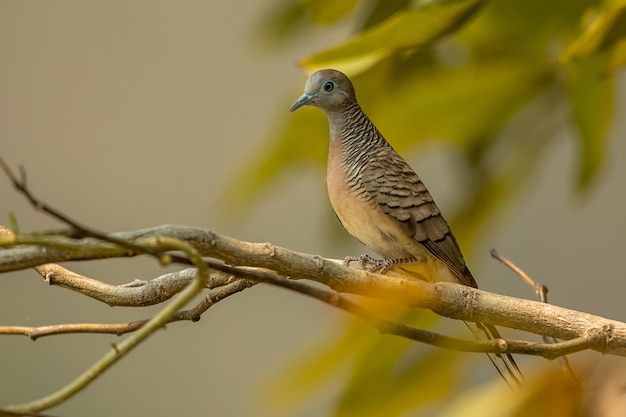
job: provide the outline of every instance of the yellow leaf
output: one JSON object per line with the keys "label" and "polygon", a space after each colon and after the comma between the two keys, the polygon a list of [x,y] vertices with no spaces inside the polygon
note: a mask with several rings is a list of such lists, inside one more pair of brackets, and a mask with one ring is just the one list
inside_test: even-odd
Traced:
{"label": "yellow leaf", "polygon": [[499,380],[495,380],[490,384],[484,385],[456,396],[435,416],[440,417],[474,416],[489,417],[523,417],[527,416],[540,417],[561,417],[582,416],[582,405],[583,391],[570,376],[559,370],[552,370],[535,376],[528,381],[528,385],[521,391],[513,391]]}
{"label": "yellow leaf", "polygon": [[437,139],[452,142],[464,148],[475,146],[478,140],[493,137],[519,108],[549,85],[549,69],[544,62],[527,57],[504,57],[472,63],[463,67],[420,73],[413,72],[403,79],[389,79],[385,82],[370,88],[379,88],[372,102],[363,103],[364,109],[390,143],[401,149],[420,141]]}
{"label": "yellow leaf", "polygon": [[345,69],[344,64],[352,62],[357,58],[372,63],[387,56],[395,51],[420,47],[427,45],[456,29],[466,22],[483,4],[483,0],[462,0],[451,2],[428,2],[418,8],[399,12],[379,24],[364,31],[345,43],[313,55],[301,61],[301,65],[311,70],[328,67],[332,67]]}
{"label": "yellow leaf", "polygon": [[616,44],[612,52],[609,63],[607,67],[607,74],[609,75],[615,72],[622,67],[626,65],[626,39],[624,39]]}
{"label": "yellow leaf", "polygon": [[261,407],[265,407],[275,415],[287,413],[291,415],[293,410],[302,407],[304,403],[315,400],[316,395],[323,391],[326,385],[335,378],[346,371],[346,367],[354,364],[354,358],[378,342],[379,335],[362,323],[352,319],[348,327],[344,324],[332,327],[329,331],[329,338],[324,338],[305,352],[298,352],[297,357],[286,361],[286,366],[282,367],[279,374],[272,378],[259,389],[258,398]]}
{"label": "yellow leaf", "polygon": [[621,2],[608,7],[601,12],[590,25],[586,28],[582,34],[569,44],[559,58],[559,63],[563,64],[568,63],[574,60],[602,52],[613,47],[620,42],[626,39],[626,2]]}
{"label": "yellow leaf", "polygon": [[[339,400],[335,413],[335,417],[353,417],[357,416],[380,417],[389,417],[403,415],[406,411],[431,402],[445,395],[450,389],[458,370],[459,353],[427,346],[417,345],[411,341],[393,336],[383,335],[366,349],[360,350],[353,371]],[[419,328],[430,328],[439,317],[428,311],[409,311],[402,314],[406,317],[394,319]]]}
{"label": "yellow leaf", "polygon": [[359,3],[359,0],[302,0],[303,5],[308,9],[311,15],[311,19],[317,24],[331,24],[344,17],[353,10],[355,6]]}

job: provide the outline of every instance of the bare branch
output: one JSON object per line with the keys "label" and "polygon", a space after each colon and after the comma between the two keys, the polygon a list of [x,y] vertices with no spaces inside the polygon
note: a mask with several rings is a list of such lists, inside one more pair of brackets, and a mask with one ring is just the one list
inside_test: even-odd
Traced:
{"label": "bare branch", "polygon": [[[168,321],[197,320],[203,312],[220,299],[249,287],[255,282],[262,282],[296,291],[324,302],[359,317],[373,325],[382,333],[395,335],[439,347],[469,352],[524,353],[552,358],[562,354],[585,349],[598,343],[597,337],[586,337],[556,345],[547,345],[514,340],[470,341],[448,337],[387,320],[332,290],[312,286],[302,282],[286,279],[271,271],[256,268],[234,267],[207,261],[208,265],[213,268],[212,281],[217,282],[222,286],[212,290],[210,295],[193,309],[179,312]],[[105,333],[122,334],[136,330],[145,324],[147,319],[130,323],[108,324],[83,323],[77,324],[64,324],[32,328],[26,327],[0,327],[0,333],[13,334],[25,334],[34,339],[46,335],[69,333]],[[180,273],[166,274],[168,280],[179,278],[186,283],[195,278],[195,271],[187,268]],[[90,295],[80,283],[80,275],[69,272],[62,275],[70,276],[75,285],[65,287]],[[163,276],[147,282],[134,282],[121,287],[128,289],[140,289]],[[225,284],[224,279],[231,281],[236,277],[236,281]],[[82,277],[88,283],[95,280]],[[113,287],[97,282],[105,288]],[[93,297],[99,299],[103,297]]]}
{"label": "bare branch", "polygon": [[[113,285],[77,274],[56,264],[46,264],[35,268],[44,278],[47,283],[77,292],[112,306],[139,307],[154,305],[167,300],[179,292],[193,280],[197,277],[197,270],[190,268],[166,274],[147,281],[135,281],[129,284],[119,285]],[[211,272],[208,286],[212,288],[227,284],[232,280],[233,276],[219,271]]]}
{"label": "bare branch", "polygon": [[160,250],[182,250],[188,254],[198,269],[198,277],[177,296],[143,326],[137,331],[115,346],[103,357],[69,384],[55,392],[39,399],[25,403],[7,406],[6,409],[19,412],[27,412],[43,410],[63,402],[83,389],[114,364],[165,324],[188,302],[200,292],[207,285],[209,276],[207,268],[197,252],[192,247],[174,239],[162,238],[155,238],[152,244]]}
{"label": "bare branch", "polygon": [[[505,257],[500,255],[494,248],[490,252],[492,257],[500,261],[514,272],[532,288],[540,301],[544,303],[548,303],[547,295],[548,289],[545,285],[540,285],[533,279],[521,268]],[[575,374],[573,369],[567,357],[564,355],[558,358],[562,367],[574,380],[578,380],[578,378]],[[543,342],[547,344],[553,343],[552,344],[558,343],[558,341],[555,337],[551,337],[544,335],[542,335]]]}
{"label": "bare branch", "polygon": [[[138,242],[142,245],[150,244],[150,239],[158,236],[175,238],[187,242],[199,251],[201,255],[219,259],[231,265],[240,265],[268,269],[295,279],[310,279],[327,285],[337,291],[390,300],[412,307],[428,308],[441,315],[451,318],[469,321],[477,321],[514,328],[566,340],[584,337],[590,332],[601,335],[602,340],[595,343],[592,348],[597,351],[626,356],[626,324],[589,314],[542,303],[495,294],[451,283],[430,283],[397,276],[375,274],[343,266],[340,261],[326,259],[319,256],[299,253],[265,243],[254,243],[242,241],[203,229],[184,226],[165,225],[143,230],[115,233],[116,238]],[[72,239],[65,237],[46,237],[45,241],[31,241],[31,245],[11,248],[0,252],[0,272],[27,268],[58,261],[98,259],[116,256],[127,256],[128,252],[92,238]],[[0,246],[10,246],[23,241],[0,240]],[[34,243],[55,247],[33,246]]]}
{"label": "bare branch", "polygon": [[[34,267],[49,285],[53,285],[72,290],[112,306],[139,307],[157,304],[167,300],[179,292],[194,279],[198,276],[195,269],[191,268],[166,274],[148,281],[136,281],[122,285],[113,285],[78,274],[54,263],[49,263]],[[222,272],[216,271],[210,275],[209,287],[217,287],[229,283],[233,277]],[[9,229],[0,225],[0,238],[19,240]]]}
{"label": "bare branch", "polygon": [[144,248],[128,241],[118,239],[112,236],[109,236],[93,228],[81,224],[35,196],[28,187],[26,170],[21,164],[19,167],[19,178],[14,174],[4,160],[0,156],[0,168],[5,173],[16,190],[23,195],[32,206],[37,210],[43,212],[67,225],[71,228],[67,236],[74,237],[94,237],[107,242],[117,245],[118,247],[127,249],[137,254],[142,253],[149,253],[159,258],[160,253],[153,250]]}
{"label": "bare branch", "polygon": [[5,417],[52,417],[52,416],[48,414],[44,414],[29,412],[18,412],[9,410],[4,408],[0,408],[0,416]]}
{"label": "bare branch", "polygon": [[[33,340],[35,340],[41,337],[64,334],[75,333],[114,334],[118,336],[138,330],[150,320],[147,319],[124,323],[68,323],[35,327],[23,326],[0,326],[0,334],[24,335]],[[167,323],[182,321],[198,321],[203,313],[219,301],[244,290],[255,284],[245,279],[233,279],[232,282],[211,290],[207,296],[193,308],[176,313]]]}
{"label": "bare branch", "polygon": [[500,339],[480,341],[470,341],[445,336],[432,332],[423,330],[381,318],[379,313],[373,312],[367,309],[332,290],[312,286],[305,283],[284,278],[273,272],[249,268],[240,268],[221,265],[211,265],[211,266],[244,278],[277,286],[299,292],[322,301],[361,318],[375,327],[383,334],[391,334],[442,348],[468,352],[497,353],[511,353],[535,355],[550,359],[591,348],[604,342],[604,335],[599,332],[591,332],[587,335],[564,342],[543,344],[516,340],[508,340]]}

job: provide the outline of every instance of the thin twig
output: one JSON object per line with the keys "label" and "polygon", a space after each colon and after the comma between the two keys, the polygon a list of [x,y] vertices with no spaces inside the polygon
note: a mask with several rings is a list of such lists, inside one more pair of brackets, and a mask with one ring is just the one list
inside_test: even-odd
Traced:
{"label": "thin twig", "polygon": [[[533,289],[539,300],[543,303],[549,304],[547,296],[548,289],[545,285],[539,284],[533,279],[521,268],[507,258],[499,254],[495,249],[491,249],[490,253],[492,257],[499,261],[509,268],[514,272]],[[563,368],[572,378],[580,383],[579,379],[576,375],[567,357],[564,355],[558,358]],[[544,335],[541,336],[545,344],[558,344],[559,342],[557,338]]]}
{"label": "thin twig", "polygon": [[531,287],[537,296],[540,301],[544,303],[548,303],[547,299],[547,295],[548,289],[543,285],[539,284],[529,276],[526,272],[511,261],[507,258],[499,254],[496,249],[491,249],[490,254],[493,258],[501,262],[519,276],[527,285]]}
{"label": "thin twig", "polygon": [[102,358],[73,381],[56,392],[39,399],[25,403],[4,407],[12,411],[25,412],[44,410],[65,401],[86,387],[105,371],[165,324],[189,301],[205,288],[209,278],[208,269],[195,249],[189,245],[174,239],[162,238],[155,243],[163,250],[181,250],[187,253],[198,267],[198,277],[141,328],[118,344]]}
{"label": "thin twig", "polygon": [[0,408],[0,417],[52,417],[52,416],[48,414],[44,414],[29,412],[19,412],[8,410],[4,408]]}
{"label": "thin twig", "polygon": [[[84,225],[66,215],[59,210],[49,205],[35,196],[30,190],[27,183],[27,175],[24,166],[20,165],[18,169],[20,174],[18,178],[0,156],[0,167],[5,173],[16,190],[21,193],[36,210],[43,212],[67,225],[71,228],[72,232],[67,235],[70,237],[94,237],[100,240],[108,242],[131,251],[135,254],[140,254],[147,253],[160,259],[162,254],[150,248],[145,248],[134,243],[108,235],[93,228]],[[166,260],[160,260],[165,264]]]}
{"label": "thin twig", "polygon": [[[0,326],[0,334],[13,335],[25,335],[33,340],[47,336],[75,333],[90,334],[112,334],[120,336],[137,330],[147,323],[150,319],[145,319],[124,323],[67,323],[35,327],[21,326]],[[181,321],[198,321],[204,312],[219,301],[244,290],[255,284],[245,279],[235,279],[233,282],[211,290],[208,295],[193,308],[176,313],[166,324]]]}
{"label": "thin twig", "polygon": [[[105,303],[110,306],[141,307],[157,304],[168,300],[174,295],[179,292],[195,278],[197,274],[196,269],[190,268],[166,274],[147,281],[136,281],[122,285],[113,285],[82,275],[78,274],[55,263],[48,263],[33,267],[44,279],[48,284],[71,290]],[[0,224],[0,238],[10,239],[15,243],[22,243],[26,241],[41,243],[41,238],[26,239],[20,236],[15,236],[12,231]],[[212,288],[227,284],[232,279],[231,275],[215,271],[211,274],[209,285]],[[71,248],[79,250],[77,245],[53,245],[57,248],[67,249]]]}

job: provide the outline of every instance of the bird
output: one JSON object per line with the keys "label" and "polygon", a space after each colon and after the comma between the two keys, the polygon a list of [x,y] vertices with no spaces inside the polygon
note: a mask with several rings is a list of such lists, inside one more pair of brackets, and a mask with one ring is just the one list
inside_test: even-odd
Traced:
{"label": "bird", "polygon": [[[432,282],[439,281],[454,282],[477,289],[477,283],[465,261],[455,237],[428,190],[414,170],[390,145],[359,105],[352,82],[344,73],[334,69],[322,69],[311,74],[305,85],[304,92],[290,107],[290,113],[304,106],[317,107],[325,113],[329,122],[330,134],[326,181],[329,198],[335,214],[348,232],[383,259],[378,261],[366,255],[357,258],[374,262],[373,272],[385,273],[388,269],[396,269]],[[494,354],[488,356],[502,378],[511,386],[521,386],[524,378],[511,354]],[[466,323],[476,338],[501,339],[499,331],[491,324],[475,323],[474,327]],[[347,256],[347,262],[358,259]]]}

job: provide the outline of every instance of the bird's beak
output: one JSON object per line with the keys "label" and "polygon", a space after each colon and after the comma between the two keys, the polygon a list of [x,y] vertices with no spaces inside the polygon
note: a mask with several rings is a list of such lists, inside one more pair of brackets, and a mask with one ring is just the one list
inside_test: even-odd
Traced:
{"label": "bird's beak", "polygon": [[291,106],[289,110],[291,112],[292,112],[303,106],[308,104],[313,100],[315,96],[310,94],[306,94],[301,95]]}

